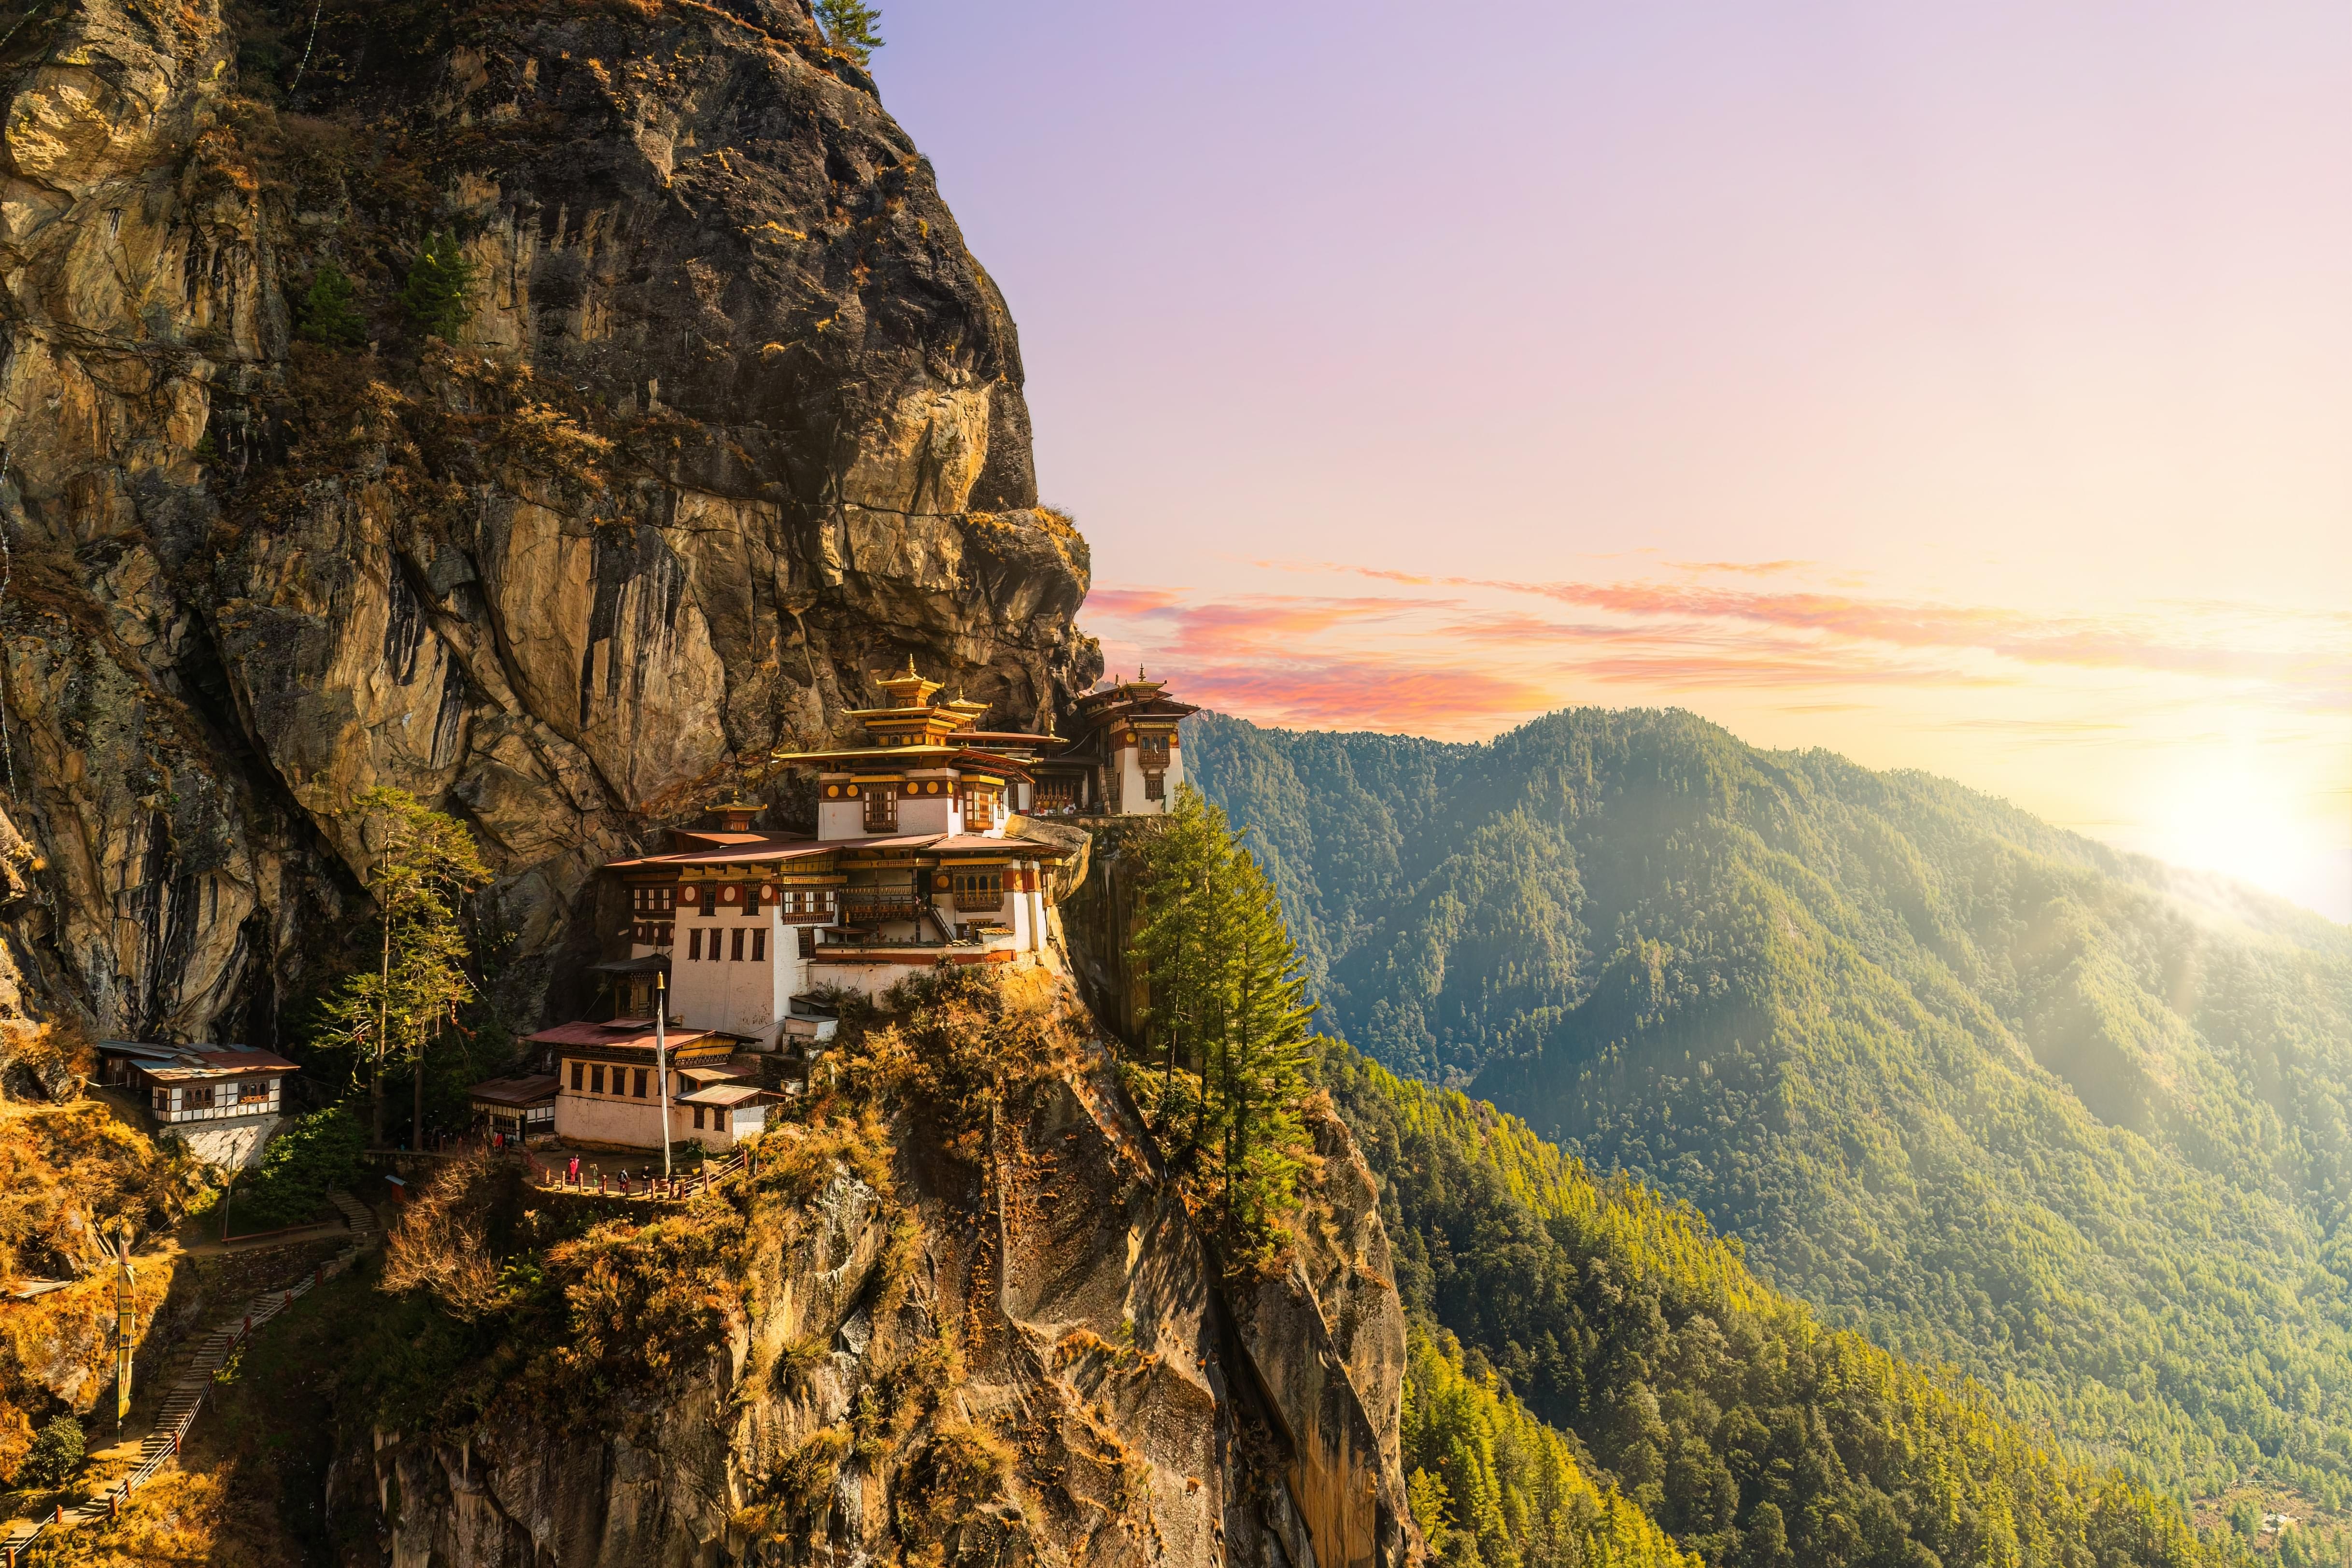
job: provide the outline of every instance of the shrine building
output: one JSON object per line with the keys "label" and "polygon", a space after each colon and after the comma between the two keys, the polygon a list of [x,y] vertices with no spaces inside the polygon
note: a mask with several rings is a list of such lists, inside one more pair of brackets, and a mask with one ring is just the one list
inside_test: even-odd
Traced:
{"label": "shrine building", "polygon": [[1033,810],[1040,814],[1094,815],[1164,814],[1183,778],[1179,733],[1180,720],[1200,709],[1165,695],[1165,682],[1146,679],[1139,669],[1135,680],[1112,683],[1076,699],[1073,727],[1076,733],[1035,764]]}
{"label": "shrine building", "polygon": [[[594,967],[609,984],[611,1020],[571,1022],[530,1037],[554,1067],[554,1133],[565,1141],[645,1148],[698,1137],[715,1150],[756,1129],[776,1093],[760,1059],[775,1052],[805,1064],[835,1032],[834,1014],[816,998],[831,988],[880,994],[911,973],[943,964],[1057,964],[1056,872],[1080,852],[1060,836],[1024,834],[1021,816],[1161,812],[1181,776],[1175,726],[1192,707],[1166,698],[1161,682],[1122,682],[1079,699],[1077,737],[978,727],[987,705],[937,698],[942,688],[910,665],[880,683],[887,706],[851,713],[865,730],[862,745],[775,756],[775,763],[814,773],[815,834],[755,830],[756,803],[722,803],[700,826],[670,830],[668,849],[607,865],[625,899],[625,951]],[[662,1127],[653,1010],[663,993],[672,1114]]]}

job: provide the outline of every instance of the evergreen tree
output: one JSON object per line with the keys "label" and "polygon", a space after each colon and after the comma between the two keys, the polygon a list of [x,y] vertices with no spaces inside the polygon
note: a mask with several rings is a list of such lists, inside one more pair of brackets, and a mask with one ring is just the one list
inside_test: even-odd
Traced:
{"label": "evergreen tree", "polygon": [[1227,860],[1221,893],[1226,914],[1223,952],[1230,1003],[1220,1051],[1222,1070],[1217,1077],[1224,1138],[1224,1206],[1238,1235],[1266,1239],[1291,1205],[1307,1141],[1297,1108],[1305,1092],[1305,1061],[1311,1009],[1273,885],[1249,852],[1236,845]]}
{"label": "evergreen tree", "polygon": [[465,256],[455,235],[441,231],[427,236],[408,275],[399,299],[412,327],[418,333],[455,341],[469,313],[469,296],[475,281],[476,267]]}
{"label": "evergreen tree", "polygon": [[1146,916],[1132,953],[1145,977],[1144,1022],[1159,1048],[1162,1064],[1160,1132],[1166,1136],[1166,1121],[1173,1113],[1172,1077],[1179,1064],[1194,1072],[1204,1072],[1206,1043],[1221,1028],[1222,998],[1213,981],[1213,964],[1222,933],[1223,909],[1214,894],[1233,851],[1223,815],[1196,790],[1181,787],[1160,832],[1151,843],[1140,891]]}
{"label": "evergreen tree", "polygon": [[1145,918],[1130,954],[1143,975],[1146,1022],[1163,1080],[1156,1127],[1164,1144],[1173,1141],[1178,1065],[1199,1077],[1186,1155],[1195,1162],[1218,1212],[1231,1263],[1255,1267],[1279,1249],[1282,1222],[1292,1207],[1307,1144],[1300,1114],[1311,1009],[1275,889],[1264,872],[1197,790],[1183,787],[1152,845],[1141,888]]}
{"label": "evergreen tree", "polygon": [[870,64],[872,52],[884,45],[879,31],[880,11],[860,0],[817,0],[814,12],[833,47],[855,57],[861,66]]}
{"label": "evergreen tree", "polygon": [[297,336],[305,340],[333,347],[352,348],[363,346],[368,340],[366,322],[354,307],[355,290],[349,277],[333,260],[321,261],[303,298],[298,318]]}
{"label": "evergreen tree", "polygon": [[387,1074],[396,1063],[409,1064],[416,1078],[416,1136],[422,1137],[424,1064],[429,1046],[475,993],[466,972],[467,947],[457,917],[460,902],[489,880],[470,834],[457,820],[430,810],[403,790],[379,787],[359,797],[362,837],[376,855],[367,883],[377,903],[382,929],[378,968],[352,976],[326,1004],[324,1040],[351,1050],[356,1069],[364,1069],[371,1102],[371,1138],[380,1147],[385,1140]]}

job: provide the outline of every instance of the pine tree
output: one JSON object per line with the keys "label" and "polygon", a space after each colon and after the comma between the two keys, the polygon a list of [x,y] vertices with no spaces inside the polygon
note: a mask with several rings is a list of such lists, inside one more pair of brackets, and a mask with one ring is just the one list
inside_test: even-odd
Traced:
{"label": "pine tree", "polygon": [[477,271],[452,234],[442,232],[427,235],[408,275],[399,299],[414,330],[454,342],[470,313],[469,298]]}
{"label": "pine tree", "polygon": [[333,260],[321,261],[301,302],[296,335],[302,340],[332,347],[357,348],[368,341],[366,322],[353,306],[355,290],[349,277]]}
{"label": "pine tree", "polygon": [[1307,1145],[1298,1108],[1305,1091],[1305,1062],[1312,1010],[1275,888],[1254,857],[1237,845],[1227,860],[1220,902],[1227,915],[1223,964],[1230,1009],[1223,1036],[1218,1089],[1224,1133],[1224,1207],[1235,1239],[1255,1253],[1272,1245],[1281,1218],[1292,1207]]}
{"label": "pine tree", "polygon": [[1311,1009],[1274,886],[1214,808],[1190,786],[1180,789],[1150,851],[1141,889],[1145,918],[1131,952],[1145,982],[1144,1019],[1161,1068],[1161,1092],[1155,1132],[1171,1145],[1179,1110],[1175,1081],[1179,1063],[1200,1076],[1185,1155],[1192,1160],[1217,1210],[1231,1263],[1254,1267],[1276,1255],[1308,1149],[1300,1113]]}
{"label": "pine tree", "polygon": [[371,1099],[371,1138],[380,1147],[386,1139],[386,1076],[396,1062],[412,1066],[417,1083],[416,1134],[421,1139],[424,1069],[427,1048],[475,993],[466,972],[467,947],[458,919],[458,904],[490,879],[468,831],[455,819],[430,810],[403,790],[378,787],[357,799],[362,839],[376,854],[366,881],[376,901],[382,927],[378,967],[351,977],[325,1006],[323,1042],[351,1050],[356,1070],[364,1070]]}
{"label": "pine tree", "polygon": [[870,64],[872,52],[884,45],[879,31],[880,11],[860,0],[817,0],[814,13],[824,28],[828,43],[855,58],[861,66]]}
{"label": "pine tree", "polygon": [[1160,1132],[1173,1111],[1172,1079],[1178,1064],[1204,1074],[1207,1042],[1222,1027],[1214,964],[1223,921],[1214,893],[1222,883],[1233,845],[1222,814],[1195,789],[1182,786],[1152,844],[1139,890],[1146,917],[1131,953],[1144,977],[1143,1022],[1160,1048],[1162,1067]]}

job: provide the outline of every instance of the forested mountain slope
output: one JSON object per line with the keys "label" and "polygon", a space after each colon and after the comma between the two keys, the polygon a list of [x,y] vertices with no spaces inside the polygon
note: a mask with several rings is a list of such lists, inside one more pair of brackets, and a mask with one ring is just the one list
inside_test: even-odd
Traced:
{"label": "forested mountain slope", "polygon": [[2129,1457],[2168,1485],[2203,1491],[2259,1470],[2337,1507],[2352,1498],[2352,963],[2342,929],[2238,889],[2227,911],[2158,864],[2116,854],[1944,780],[1874,773],[1824,753],[1762,753],[1685,713],[1556,714],[1482,747],[1382,737],[1287,734],[1203,715],[1184,737],[1191,773],[1251,834],[1282,891],[1334,1029],[1398,1071],[1467,1084],[1601,1168],[1622,1166],[1694,1203],[1773,1281],[1903,1354],[1957,1362],[2077,1453]]}
{"label": "forested mountain slope", "polygon": [[[1827,1330],[1801,1305],[1764,1287],[1695,1214],[1622,1177],[1603,1183],[1490,1106],[1398,1079],[1338,1044],[1324,1058],[1322,1078],[1369,1159],[1384,1171],[1383,1218],[1396,1246],[1398,1289],[1412,1319],[1460,1342],[1463,1358],[1577,1444],[1689,1552],[1731,1568],[1901,1568],[2000,1563],[2158,1564],[2232,1561],[2228,1542],[2200,1542],[2161,1499],[2119,1477],[2074,1468],[2029,1440],[1975,1388],[1892,1357],[1853,1334]],[[1481,1444],[1439,1441],[1471,1376],[1445,1377],[1439,1336],[1422,1329],[1406,1406],[1407,1464],[1440,1471],[1452,1500],[1433,1538],[1470,1530],[1500,1489],[1480,1476]],[[1507,1532],[1478,1531],[1481,1549]]]}

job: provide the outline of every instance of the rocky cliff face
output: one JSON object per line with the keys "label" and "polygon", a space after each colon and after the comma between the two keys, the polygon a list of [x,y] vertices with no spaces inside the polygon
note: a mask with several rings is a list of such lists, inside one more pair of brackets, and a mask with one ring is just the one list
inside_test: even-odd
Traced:
{"label": "rocky cliff face", "polygon": [[[509,1368],[472,1421],[370,1434],[339,1471],[337,1508],[377,1516],[393,1562],[453,1564],[879,1562],[1241,1564],[1255,1568],[1401,1568],[1418,1555],[1396,1462],[1405,1330],[1370,1182],[1336,1119],[1322,1117],[1323,1176],[1290,1266],[1241,1285],[1221,1279],[1110,1070],[1055,997],[1001,1009],[953,998],[852,1050],[845,1078],[883,1087],[864,1105],[768,1134],[757,1176],[651,1228],[601,1231],[545,1254],[570,1307],[562,1329],[524,1337],[563,1348]],[[591,1372],[614,1397],[546,1397],[542,1380]],[[551,1213],[573,1199],[528,1197]]]}
{"label": "rocky cliff face", "polygon": [[[105,1034],[271,1040],[278,1006],[360,903],[352,872],[366,857],[342,809],[370,785],[397,785],[473,822],[501,873],[491,901],[517,941],[508,1001],[530,1017],[552,976],[595,944],[583,894],[593,866],[732,779],[737,758],[842,734],[844,710],[877,700],[870,677],[907,660],[992,704],[992,723],[1035,725],[1100,665],[1072,621],[1088,580],[1084,540],[1037,501],[1013,324],[908,142],[855,63],[825,47],[799,0],[382,0],[366,6],[244,0],[47,0],[0,36],[8,100],[0,147],[0,525],[8,550],[0,618],[6,655],[0,899],[13,974],[0,975],[0,1013],[72,1008]],[[473,277],[454,342],[426,333],[401,298],[420,246],[439,233],[461,246]],[[353,284],[347,313],[319,304],[320,278]]]}

